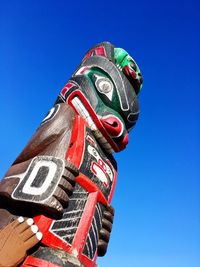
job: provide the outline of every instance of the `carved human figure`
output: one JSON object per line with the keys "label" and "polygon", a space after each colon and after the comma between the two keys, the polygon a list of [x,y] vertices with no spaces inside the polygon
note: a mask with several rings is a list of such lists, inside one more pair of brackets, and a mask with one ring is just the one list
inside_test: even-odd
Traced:
{"label": "carved human figure", "polygon": [[128,143],[128,133],[134,126],[138,118],[139,109],[137,97],[142,85],[142,79],[140,71],[136,63],[124,49],[114,47],[111,43],[104,42],[97,45],[88,51],[73,75],[61,91],[53,107],[46,116],[28,144],[14,162],[6,174],[0,185],[1,208],[0,213],[0,227],[5,227],[11,219],[20,215],[33,217],[43,235],[41,245],[35,249],[31,255],[26,258],[22,266],[42,266],[49,262],[55,266],[77,266],[94,267],[97,256],[103,256],[106,252],[113,221],[114,211],[110,204],[116,183],[117,165],[111,153],[121,151]]}

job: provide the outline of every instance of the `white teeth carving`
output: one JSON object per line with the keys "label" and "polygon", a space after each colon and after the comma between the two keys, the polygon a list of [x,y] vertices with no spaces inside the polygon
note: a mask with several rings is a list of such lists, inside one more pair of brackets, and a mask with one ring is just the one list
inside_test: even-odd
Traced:
{"label": "white teeth carving", "polygon": [[75,97],[72,101],[72,103],[76,109],[79,114],[85,119],[92,130],[95,131],[97,128],[95,124],[90,116],[88,112],[78,97]]}
{"label": "white teeth carving", "polygon": [[100,131],[97,128],[94,122],[86,109],[78,97],[75,97],[72,101],[73,106],[74,106],[79,114],[85,119],[92,130],[96,138],[101,145],[105,150],[106,152],[110,154],[114,153],[114,151],[111,146],[107,141]]}

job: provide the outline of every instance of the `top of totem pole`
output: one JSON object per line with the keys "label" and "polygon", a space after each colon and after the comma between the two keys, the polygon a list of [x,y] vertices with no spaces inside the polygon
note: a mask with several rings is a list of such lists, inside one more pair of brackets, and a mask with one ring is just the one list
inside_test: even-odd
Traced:
{"label": "top of totem pole", "polygon": [[139,113],[138,94],[142,86],[142,77],[138,66],[134,60],[124,49],[118,48],[108,42],[103,42],[96,45],[89,50],[84,57],[72,77],[62,90],[57,103],[61,101],[67,101],[73,108],[73,109],[85,119],[104,150],[109,154],[123,150],[128,143],[128,133],[134,126],[138,118]]}

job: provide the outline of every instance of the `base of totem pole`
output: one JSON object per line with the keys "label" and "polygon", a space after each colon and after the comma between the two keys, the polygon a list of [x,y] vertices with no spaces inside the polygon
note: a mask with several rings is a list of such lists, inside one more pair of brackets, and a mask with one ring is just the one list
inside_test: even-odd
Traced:
{"label": "base of totem pole", "polygon": [[85,266],[81,264],[79,260],[71,254],[65,253],[64,251],[46,247],[40,247],[38,251],[27,257],[23,264],[22,263],[21,267],[35,266],[40,267],[85,267]]}

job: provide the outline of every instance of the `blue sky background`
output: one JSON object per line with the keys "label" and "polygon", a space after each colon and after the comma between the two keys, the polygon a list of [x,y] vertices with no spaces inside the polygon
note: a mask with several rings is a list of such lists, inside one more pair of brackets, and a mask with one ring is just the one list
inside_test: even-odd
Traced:
{"label": "blue sky background", "polygon": [[126,49],[136,60],[142,71],[144,78],[144,85],[140,97],[141,112],[139,121],[135,129],[130,135],[130,143],[126,150],[116,155],[119,165],[119,178],[113,201],[116,212],[114,227],[107,255],[98,261],[101,267],[200,267],[200,185],[199,178],[200,170],[199,153],[200,149],[199,134],[199,88],[200,80],[199,76],[200,58],[199,50],[200,2],[192,0],[146,1],[88,1],[40,0],[18,1],[0,0],[0,7],[0,126],[0,177],[4,174],[31,136],[54,101],[59,91],[76,68],[85,52],[96,43],[106,40]]}

